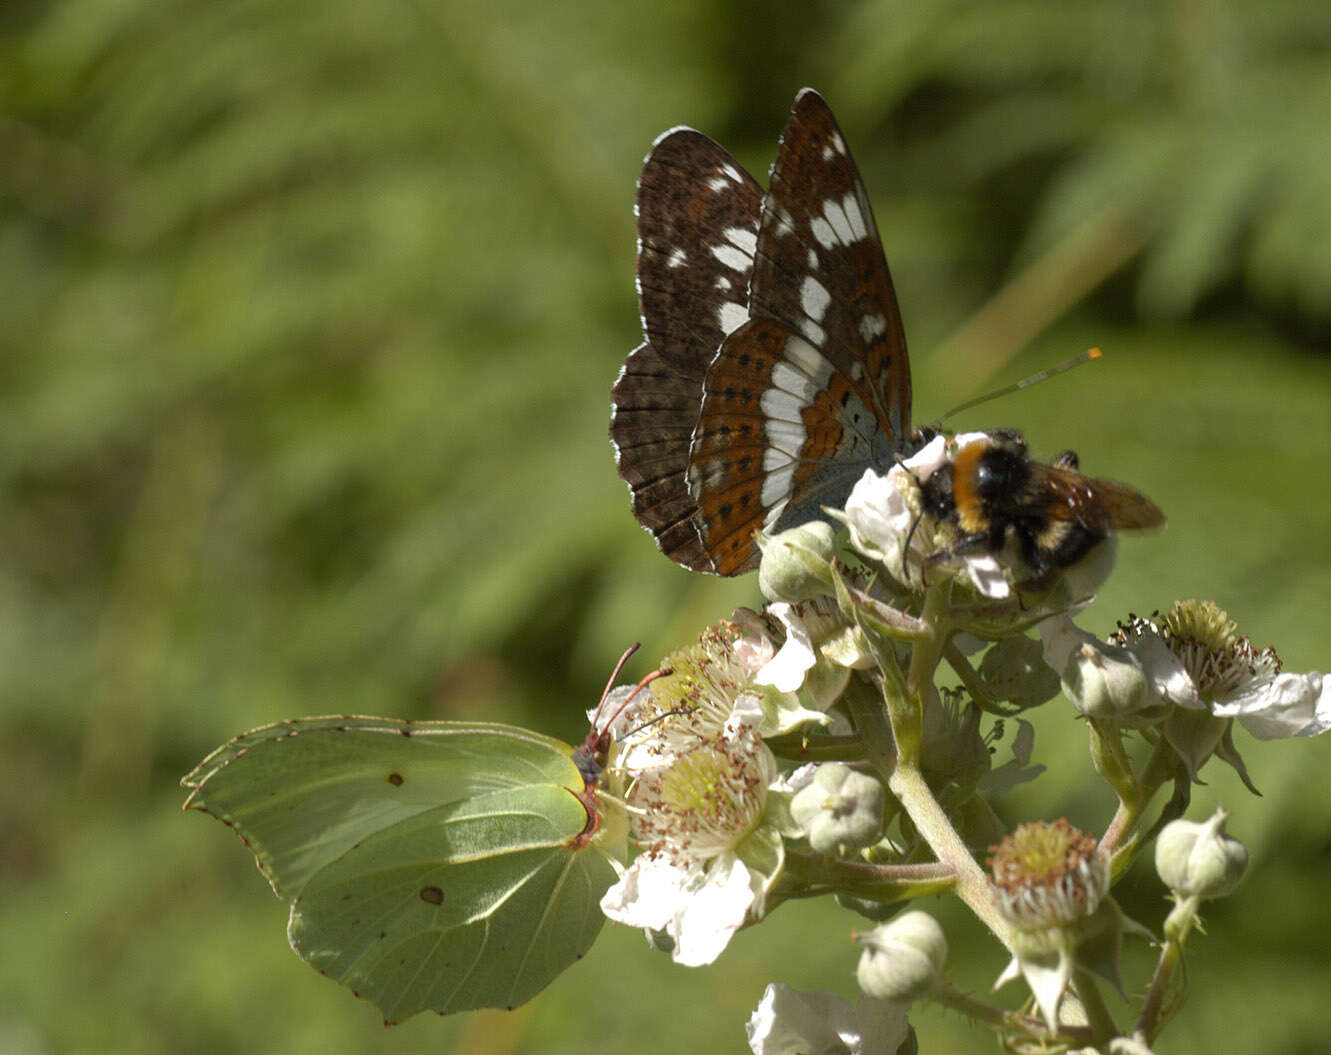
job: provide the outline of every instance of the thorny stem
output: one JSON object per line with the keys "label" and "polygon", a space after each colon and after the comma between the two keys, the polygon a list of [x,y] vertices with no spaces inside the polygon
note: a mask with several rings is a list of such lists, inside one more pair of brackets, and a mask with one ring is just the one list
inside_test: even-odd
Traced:
{"label": "thorny stem", "polygon": [[1147,1038],[1148,1043],[1153,1040],[1162,1024],[1161,1018],[1164,1004],[1164,1000],[1175,971],[1181,961],[1182,951],[1180,944],[1172,940],[1167,940],[1163,948],[1145,1001],[1137,1023],[1137,1030]]}
{"label": "thorny stem", "polygon": [[901,763],[897,766],[889,781],[889,788],[902,804],[920,835],[924,838],[940,862],[950,865],[956,872],[956,892],[974,913],[1006,946],[1010,946],[1010,926],[999,914],[990,893],[988,879],[950,822],[929,788],[918,766]]}
{"label": "thorny stem", "polygon": [[926,994],[926,998],[942,1006],[959,1012],[969,1018],[987,1024],[1001,1026],[1007,1024],[1012,1016],[1011,1012],[980,1001],[960,991],[950,984],[945,982]]}
{"label": "thorny stem", "polygon": [[[958,1012],[976,1021],[1029,1035],[1048,1037],[1049,1033],[1043,1021],[1016,1011],[1005,1010],[985,1003],[963,993],[947,982],[926,994],[925,998],[941,1006]],[[1061,1040],[1082,1044],[1091,1043],[1092,1035],[1090,1028],[1078,1026],[1061,1026],[1057,1034]]]}

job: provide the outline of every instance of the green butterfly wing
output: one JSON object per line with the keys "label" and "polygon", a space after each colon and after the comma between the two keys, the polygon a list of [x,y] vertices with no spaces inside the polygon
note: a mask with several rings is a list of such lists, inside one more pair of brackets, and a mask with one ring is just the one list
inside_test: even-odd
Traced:
{"label": "green butterfly wing", "polygon": [[487,1007],[511,1008],[530,998],[590,948],[604,920],[598,902],[617,874],[603,852],[573,845],[589,818],[577,795],[584,786],[567,744],[524,730],[491,723],[410,722],[371,718],[321,718],[285,722],[246,734],[215,752],[182,782],[194,790],[185,806],[209,812],[236,830],[250,847],[277,894],[292,905],[289,934],[294,949],[313,966],[374,1002],[391,1023],[428,1008],[444,1013]]}

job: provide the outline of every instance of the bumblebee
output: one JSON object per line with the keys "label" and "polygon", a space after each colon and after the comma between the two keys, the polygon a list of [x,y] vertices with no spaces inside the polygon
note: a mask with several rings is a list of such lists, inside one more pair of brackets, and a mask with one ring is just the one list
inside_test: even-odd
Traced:
{"label": "bumblebee", "polygon": [[985,439],[965,445],[954,458],[920,483],[925,514],[956,525],[962,534],[953,544],[926,557],[926,564],[940,563],[954,557],[982,552],[999,553],[1012,538],[1034,582],[1042,581],[1075,564],[1112,532],[1157,529],[1165,524],[1164,514],[1152,501],[1127,485],[1081,475],[1074,452],[1062,452],[1051,465],[1032,460],[1020,432],[1002,429],[988,432]]}

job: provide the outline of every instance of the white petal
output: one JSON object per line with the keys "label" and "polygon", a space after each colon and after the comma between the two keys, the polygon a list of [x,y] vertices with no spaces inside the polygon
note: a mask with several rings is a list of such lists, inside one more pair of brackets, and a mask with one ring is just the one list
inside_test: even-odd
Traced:
{"label": "white petal", "polygon": [[764,706],[764,719],[759,730],[761,736],[765,738],[785,734],[803,726],[813,725],[827,727],[833,720],[824,711],[806,708],[800,703],[799,696],[792,692],[773,692],[764,695],[760,700]]}
{"label": "white petal", "polygon": [[1125,647],[1140,663],[1154,692],[1168,702],[1192,709],[1204,709],[1205,706],[1198,695],[1195,682],[1179,660],[1155,630],[1149,625],[1126,634]]}
{"label": "white petal", "polygon": [[1045,663],[1053,670],[1061,676],[1068,666],[1074,651],[1085,644],[1099,643],[1095,636],[1077,626],[1066,614],[1043,620],[1037,627],[1042,639],[1042,653]]}
{"label": "white petal", "polygon": [[601,901],[601,908],[607,919],[650,930],[664,930],[687,901],[690,875],[665,860],[641,854],[633,862],[620,879],[607,890]]}
{"label": "white petal", "polygon": [[772,791],[793,793],[801,790],[812,782],[818,768],[817,763],[806,763],[789,773],[781,776],[772,785]]}
{"label": "white petal", "polygon": [[768,606],[768,611],[779,619],[786,630],[786,640],[774,657],[759,670],[754,679],[757,684],[773,686],[781,692],[795,692],[802,686],[807,672],[813,667],[816,657],[809,632],[793,605],[783,602],[777,602]]}
{"label": "white petal", "polygon": [[[750,1048],[756,1055],[827,1055],[861,1052],[860,1037],[855,1011],[844,998],[824,991],[798,991],[785,984],[769,984],[758,1007],[745,1027]],[[882,1048],[887,1053],[896,1048]]]}
{"label": "white petal", "polygon": [[614,734],[621,733],[626,724],[626,714],[638,708],[636,703],[624,713],[619,713],[635,690],[634,685],[621,685],[613,688],[607,696],[603,704],[588,710],[588,719],[591,724],[603,730],[609,724]]}
{"label": "white petal", "polygon": [[846,503],[845,511],[851,546],[862,554],[885,562],[893,552],[899,556],[913,517],[891,473],[882,476],[868,468],[854,487]]}
{"label": "white petal", "polygon": [[686,966],[699,966],[711,963],[717,958],[743,923],[754,900],[754,893],[748,868],[732,853],[726,853],[715,859],[708,868],[704,882],[697,887],[667,928],[676,943],[672,956],[673,960]]}
{"label": "white petal", "polygon": [[1266,740],[1297,736],[1313,736],[1325,731],[1331,723],[1331,706],[1323,676],[1315,672],[1307,674],[1283,673],[1231,698],[1213,703],[1212,712],[1219,717],[1237,717],[1245,728],[1255,737]]}
{"label": "white petal", "polygon": [[734,702],[731,713],[723,728],[722,735],[728,741],[752,740],[756,742],[760,739],[759,733],[765,716],[761,698],[754,693],[747,692],[738,694]]}
{"label": "white petal", "polygon": [[742,636],[734,642],[731,649],[733,657],[750,673],[758,671],[771,661],[777,651],[758,615],[750,609],[741,607],[732,612],[731,621],[742,631]]}
{"label": "white petal", "polygon": [[1012,589],[1003,572],[1003,568],[996,557],[990,554],[982,554],[977,556],[968,556],[963,559],[963,566],[968,576],[979,593],[983,596],[998,600],[1005,599],[1011,595]]}

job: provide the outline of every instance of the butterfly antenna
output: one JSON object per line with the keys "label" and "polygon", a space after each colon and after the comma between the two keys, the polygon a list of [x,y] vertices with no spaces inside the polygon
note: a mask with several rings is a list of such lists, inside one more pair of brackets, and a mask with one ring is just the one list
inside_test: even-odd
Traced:
{"label": "butterfly antenna", "polygon": [[945,413],[939,420],[943,421],[958,413],[1002,396],[1010,394],[1048,379],[1085,363],[1102,357],[1102,351],[1098,348],[1092,348],[1057,365],[1047,368],[1009,385],[957,405]]}
{"label": "butterfly antenna", "polygon": [[[672,674],[673,670],[669,668],[662,668],[653,671],[646,675],[636,686],[615,712],[606,722],[603,728],[608,730],[617,718],[627,709],[629,705],[647,685],[658,678]],[[658,717],[665,717],[665,714]]]}
{"label": "butterfly antenna", "polygon": [[621,741],[638,732],[673,716],[683,714],[690,714],[699,709],[697,706],[680,705],[654,717],[634,728],[626,731],[617,739]]}
{"label": "butterfly antenna", "polygon": [[621,670],[628,660],[641,646],[641,642],[633,644],[626,649],[617,662],[610,676],[597,706],[593,723],[594,727],[599,718],[601,710],[614,686],[616,680]]}

